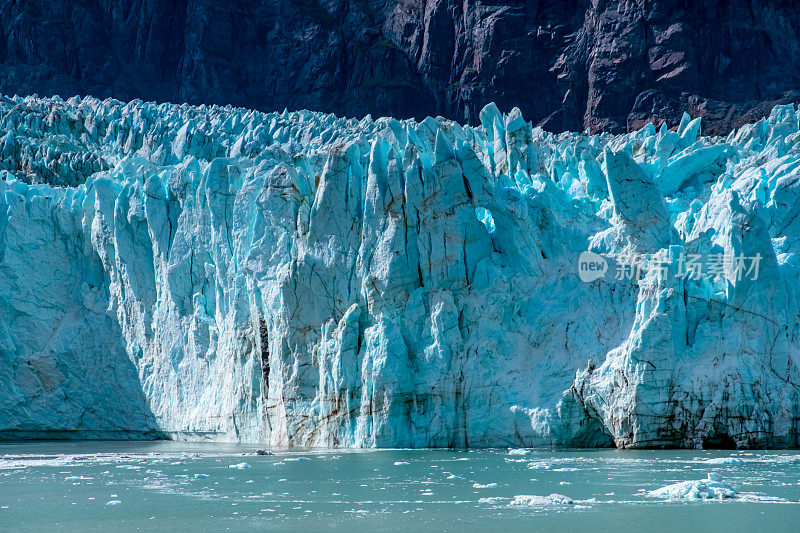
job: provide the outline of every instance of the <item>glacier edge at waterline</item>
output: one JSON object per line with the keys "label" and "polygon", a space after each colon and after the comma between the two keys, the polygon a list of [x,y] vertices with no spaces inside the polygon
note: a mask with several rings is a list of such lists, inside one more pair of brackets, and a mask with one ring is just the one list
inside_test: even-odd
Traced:
{"label": "glacier edge at waterline", "polygon": [[[720,138],[700,137],[700,121],[686,116],[676,131],[649,126],[628,135],[550,134],[532,126],[515,110],[503,116],[493,104],[482,110],[480,127],[467,127],[439,117],[420,122],[365,118],[360,121],[304,111],[267,114],[242,109],[85,99],[1,98],[0,105],[0,343],[0,437],[183,438],[267,443],[278,446],[406,447],[567,446],[797,447],[800,415],[798,280],[800,276],[800,116],[793,106],[777,106],[769,118]],[[646,269],[641,279],[600,279],[586,283],[578,277],[578,257],[587,249],[615,264],[634,254],[663,261],[669,267]],[[758,275],[678,276],[678,257],[760,257]]]}

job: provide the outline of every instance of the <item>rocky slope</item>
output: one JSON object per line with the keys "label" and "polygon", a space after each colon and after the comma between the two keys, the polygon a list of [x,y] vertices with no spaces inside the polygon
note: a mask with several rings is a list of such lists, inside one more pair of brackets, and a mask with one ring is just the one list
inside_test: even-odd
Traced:
{"label": "rocky slope", "polygon": [[[1,99],[0,111],[0,436],[161,436],[324,446],[798,446],[800,411],[798,280],[800,272],[800,116],[793,106],[776,108],[769,118],[720,138],[699,137],[700,121],[684,117],[675,132],[650,125],[630,135],[549,134],[525,121],[517,109],[506,115],[487,105],[474,129],[449,121],[348,120],[310,112],[265,114],[241,109],[122,103],[113,100]],[[641,263],[641,277],[623,275],[633,256]],[[609,270],[581,268],[582,257]],[[694,257],[701,258],[702,272],[689,269]]]}
{"label": "rocky slope", "polygon": [[653,119],[676,127],[684,111],[705,118],[705,132],[721,134],[766,115],[777,101],[799,100],[800,77],[800,11],[795,0],[557,0],[357,0],[305,0],[254,2],[247,0],[138,0],[134,2],[42,0],[5,0],[0,3],[0,94],[80,95],[179,102],[229,104],[264,110],[309,109],[348,116],[445,117],[477,125],[480,108],[494,100],[504,112],[518,106],[528,118],[552,131],[593,129],[615,132],[633,131]]}

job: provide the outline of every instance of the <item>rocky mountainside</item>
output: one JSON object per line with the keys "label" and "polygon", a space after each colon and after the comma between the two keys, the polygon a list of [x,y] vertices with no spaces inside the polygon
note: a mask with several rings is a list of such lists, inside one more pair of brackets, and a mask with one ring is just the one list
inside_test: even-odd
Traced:
{"label": "rocky mountainside", "polygon": [[684,111],[704,118],[705,133],[722,133],[767,114],[775,103],[799,98],[800,82],[800,7],[795,0],[416,0],[193,0],[138,0],[124,3],[108,0],[3,0],[0,4],[0,24],[5,38],[0,40],[0,92],[9,94],[74,95],[180,102],[230,104],[263,110],[308,109],[359,117],[366,114],[421,118],[432,114],[477,124],[479,109],[494,100],[504,112],[518,106],[526,117],[552,131],[585,129],[619,132],[636,129],[652,119],[675,127]]}

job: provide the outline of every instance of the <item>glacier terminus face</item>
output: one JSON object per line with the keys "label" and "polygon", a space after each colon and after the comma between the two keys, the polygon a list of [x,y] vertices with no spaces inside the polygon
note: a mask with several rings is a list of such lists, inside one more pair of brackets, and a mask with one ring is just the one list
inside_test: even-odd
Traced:
{"label": "glacier terminus face", "polygon": [[0,116],[0,437],[153,438],[261,442],[277,446],[366,447],[610,446],[627,447],[797,447],[800,430],[800,294],[800,115],[792,105],[776,107],[769,118],[722,137],[701,137],[699,120],[685,117],[675,132],[651,125],[627,135],[553,134],[532,127],[516,109],[504,116],[493,104],[483,109],[478,127],[465,126],[442,118],[356,120],[303,111],[266,114],[242,109],[72,98],[1,97]]}

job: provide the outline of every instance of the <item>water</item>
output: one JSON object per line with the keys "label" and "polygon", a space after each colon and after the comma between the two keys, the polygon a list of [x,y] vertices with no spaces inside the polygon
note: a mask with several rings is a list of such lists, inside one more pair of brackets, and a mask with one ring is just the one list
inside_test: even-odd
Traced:
{"label": "water", "polygon": [[[123,531],[179,529],[186,530],[308,530],[360,528],[364,531],[583,530],[597,531],[647,527],[648,532],[704,529],[708,531],[797,531],[800,511],[800,454],[796,451],[745,452],[701,451],[533,450],[525,455],[509,454],[508,450],[455,451],[435,450],[325,451],[276,451],[274,456],[255,456],[255,447],[223,444],[72,442],[0,443],[0,530],[108,530]],[[646,493],[675,482],[704,479],[709,472],[717,473],[738,492],[737,497],[720,501],[678,501],[650,496]],[[572,499],[523,497],[545,497],[555,493]]]}

